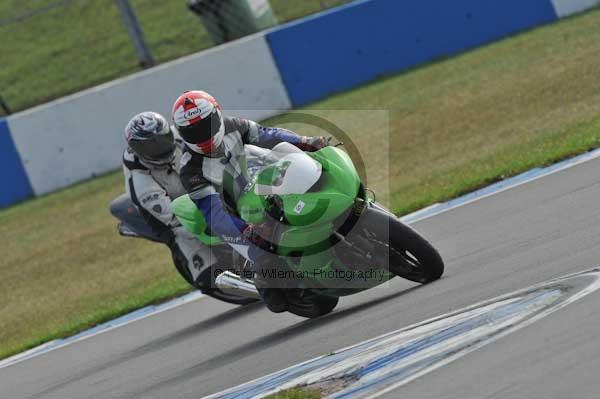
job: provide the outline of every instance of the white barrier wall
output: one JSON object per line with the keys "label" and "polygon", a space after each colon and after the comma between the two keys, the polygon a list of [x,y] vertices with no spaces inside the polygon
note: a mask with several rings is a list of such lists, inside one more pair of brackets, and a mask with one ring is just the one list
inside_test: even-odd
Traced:
{"label": "white barrier wall", "polygon": [[290,102],[264,36],[259,34],[163,65],[14,115],[7,120],[14,142],[35,195],[43,194],[119,167],[124,146],[123,129],[130,117],[145,110],[154,110],[162,113],[168,117],[173,100],[186,89],[203,89],[215,95],[229,114],[258,120],[263,119],[290,108]]}
{"label": "white barrier wall", "polygon": [[551,0],[553,4],[557,14],[559,18],[561,18],[577,13],[587,10],[600,4],[600,0]]}

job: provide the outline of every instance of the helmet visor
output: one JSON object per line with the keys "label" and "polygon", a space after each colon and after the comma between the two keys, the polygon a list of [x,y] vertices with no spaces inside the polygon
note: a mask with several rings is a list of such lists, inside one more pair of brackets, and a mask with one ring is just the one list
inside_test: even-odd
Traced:
{"label": "helmet visor", "polygon": [[200,144],[209,141],[213,136],[217,134],[221,126],[222,119],[219,112],[215,109],[209,116],[194,123],[194,124],[187,126],[183,126],[177,127],[181,136],[187,143],[194,144]]}
{"label": "helmet visor", "polygon": [[155,135],[146,139],[141,138],[139,139],[131,140],[129,144],[133,151],[139,155],[144,160],[154,163],[166,163],[172,160],[175,149],[174,137],[172,133],[167,134]]}

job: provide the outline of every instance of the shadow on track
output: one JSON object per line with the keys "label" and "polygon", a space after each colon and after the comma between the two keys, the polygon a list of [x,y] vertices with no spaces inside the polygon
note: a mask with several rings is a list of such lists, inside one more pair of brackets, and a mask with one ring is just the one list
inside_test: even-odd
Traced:
{"label": "shadow on track", "polygon": [[143,398],[146,394],[162,388],[178,384],[197,376],[206,370],[219,368],[228,364],[250,356],[304,333],[308,330],[325,326],[345,317],[364,311],[381,304],[408,294],[424,286],[418,285],[402,291],[393,293],[340,311],[334,312],[319,318],[305,320],[283,329],[266,335],[229,350],[217,356],[208,359],[186,369],[180,370],[163,380],[127,395],[128,398],[137,397]]}
{"label": "shadow on track", "polygon": [[214,329],[233,321],[240,317],[246,316],[263,308],[265,304],[258,302],[249,305],[236,307],[208,318],[185,328],[124,353],[99,364],[70,375],[69,377],[31,396],[31,398],[39,398],[61,389],[71,384],[116,366],[157,351],[162,350],[168,347],[194,337],[201,333]]}

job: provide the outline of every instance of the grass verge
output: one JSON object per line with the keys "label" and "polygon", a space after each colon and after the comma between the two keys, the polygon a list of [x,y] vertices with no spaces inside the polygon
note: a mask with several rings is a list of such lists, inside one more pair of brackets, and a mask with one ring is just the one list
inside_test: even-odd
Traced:
{"label": "grass verge", "polygon": [[322,396],[319,391],[315,390],[311,390],[296,388],[288,390],[282,391],[272,395],[267,396],[266,399],[320,399]]}
{"label": "grass verge", "polygon": [[[377,191],[389,184],[389,201],[395,211],[405,213],[435,202],[447,199],[533,167],[546,164],[597,147],[600,141],[600,10],[529,32],[448,60],[381,80],[349,92],[337,95],[308,107],[326,116],[341,109],[355,110],[357,103],[367,109],[389,109],[390,159],[376,155],[381,143],[372,139],[374,131],[386,128],[366,119],[349,120],[355,130],[364,132],[357,138],[359,146],[373,152],[368,161],[375,165],[389,165],[385,179],[375,180],[373,185]],[[107,212],[108,202],[123,190],[121,173],[115,173],[0,211],[0,352],[2,358],[50,339],[64,336],[150,302],[185,292],[188,288],[173,270],[166,247],[139,240],[122,238],[117,235],[116,223]],[[283,115],[268,122],[272,124],[287,123]],[[300,132],[311,133],[305,126],[297,126]]]}

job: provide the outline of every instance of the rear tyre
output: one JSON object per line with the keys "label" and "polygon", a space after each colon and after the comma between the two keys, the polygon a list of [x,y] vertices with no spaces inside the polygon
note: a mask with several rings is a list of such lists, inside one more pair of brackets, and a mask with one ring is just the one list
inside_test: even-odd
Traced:
{"label": "rear tyre", "polygon": [[305,290],[287,290],[286,294],[288,302],[288,310],[289,312],[302,317],[311,318],[316,318],[332,312],[339,302],[339,298],[316,294]]}

